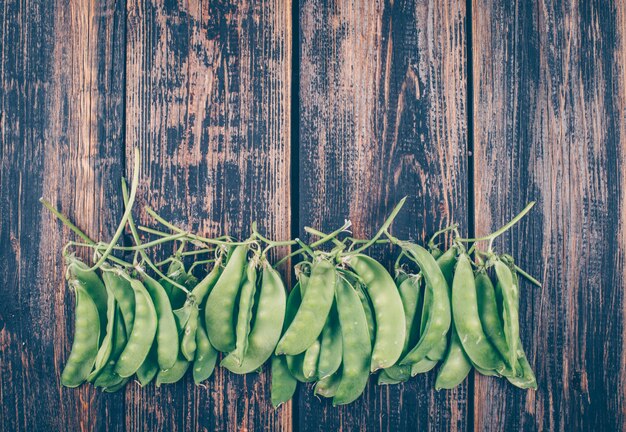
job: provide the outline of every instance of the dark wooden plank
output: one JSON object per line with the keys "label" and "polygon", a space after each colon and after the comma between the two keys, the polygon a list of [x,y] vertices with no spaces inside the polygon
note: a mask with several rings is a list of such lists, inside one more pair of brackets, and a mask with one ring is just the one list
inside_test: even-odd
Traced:
{"label": "dark wooden plank", "polygon": [[519,391],[505,382],[487,378],[476,379],[475,430],[603,430],[626,430],[624,326],[624,273],[626,237],[624,226],[626,139],[626,75],[626,6],[620,1],[547,2],[473,0],[474,101],[476,226],[479,236],[504,222],[531,200],[539,200],[536,210],[496,246],[511,251],[523,267],[544,281],[541,290],[524,283],[521,288],[522,339],[539,384],[538,391]]}
{"label": "dark wooden plank", "polygon": [[[300,5],[301,47],[300,90],[300,220],[302,225],[311,225],[329,229],[339,226],[345,218],[352,219],[356,236],[372,235],[398,201],[406,194],[409,198],[393,229],[397,235],[422,241],[439,228],[454,220],[465,226],[467,216],[465,28],[465,4],[409,1],[383,2],[338,2],[304,1]],[[434,392],[435,373],[417,377],[404,385],[380,388],[371,381],[363,397],[347,407],[333,408],[330,401],[316,399],[310,387],[299,390],[299,430],[466,430],[467,386],[463,385],[453,392]],[[390,263],[391,249],[376,254]]]}
{"label": "dark wooden plank", "polygon": [[0,245],[0,428],[6,431],[123,429],[123,394],[105,395],[90,386],[73,389],[60,388],[60,375],[68,355],[73,333],[74,296],[66,286],[60,247],[74,236],[37,202],[42,195],[60,208],[91,236],[105,238],[112,236],[120,211],[121,200],[112,193],[122,172],[123,147],[122,140],[124,72],[124,3],[112,1],[9,1],[0,6],[1,39],[0,78],[0,212],[1,216]]}
{"label": "dark wooden plank", "polygon": [[[291,5],[289,1],[271,0],[260,2],[193,2],[129,1],[128,30],[127,153],[130,158],[134,144],[142,149],[142,173],[141,194],[148,203],[166,217],[183,226],[212,235],[248,236],[251,222],[257,219],[261,229],[273,237],[284,239],[290,236],[290,127]],[[275,412],[269,400],[269,372],[239,378],[220,367],[204,387],[195,387],[190,376],[175,385],[142,388],[130,384],[127,396],[127,430],[291,430],[291,408],[289,404]]]}

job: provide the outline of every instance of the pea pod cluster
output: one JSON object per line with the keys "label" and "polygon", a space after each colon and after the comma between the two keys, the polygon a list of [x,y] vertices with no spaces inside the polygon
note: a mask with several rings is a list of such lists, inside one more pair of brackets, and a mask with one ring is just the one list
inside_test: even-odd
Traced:
{"label": "pea pod cluster", "polygon": [[[330,234],[306,227],[313,240],[308,245],[299,240],[272,241],[259,233],[255,223],[247,240],[237,241],[228,236],[212,238],[177,227],[147,207],[144,211],[166,230],[136,226],[131,215],[138,184],[138,155],[130,191],[122,184],[125,212],[112,239],[105,243],[92,240],[46,201],[41,202],[82,239],[70,242],[63,248],[68,285],[75,298],[73,343],[61,376],[61,384],[71,388],[87,382],[107,392],[117,392],[133,379],[140,385],[176,383],[190,373],[197,386],[210,378],[218,364],[234,374],[255,373],[271,363],[271,399],[275,408],[291,399],[300,383],[309,383],[316,395],[331,399],[334,405],[350,404],[364,393],[372,374],[380,385],[398,384],[436,368],[436,389],[451,389],[463,382],[473,368],[481,374],[506,378],[512,385],[527,389],[537,388],[536,379],[521,343],[519,313],[519,275],[539,284],[515,264],[511,255],[492,252],[492,241],[520,220],[531,209],[533,202],[510,222],[487,237],[472,239],[461,238],[455,224],[436,233],[426,246],[392,236],[388,230],[403,204],[402,200],[371,239],[357,239],[349,236],[349,222]],[[366,252],[382,244],[398,250],[394,276],[381,261]],[[288,291],[278,268],[289,259],[296,261],[294,287]],[[151,250],[163,251],[165,245],[174,245],[174,254],[156,263]],[[296,248],[276,262],[270,262],[271,252],[278,246]],[[93,254],[93,265],[79,258],[72,248],[88,248]],[[446,250],[440,250],[433,241],[444,233],[451,233]],[[119,242],[126,228],[134,244]],[[481,252],[476,245],[489,239],[489,249]]]}

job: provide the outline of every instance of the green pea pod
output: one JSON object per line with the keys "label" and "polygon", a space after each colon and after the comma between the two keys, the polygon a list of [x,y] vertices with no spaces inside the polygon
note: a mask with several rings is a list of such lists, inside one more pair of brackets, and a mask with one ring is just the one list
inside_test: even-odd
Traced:
{"label": "green pea pod", "polygon": [[283,327],[286,305],[286,299],[285,288],[281,278],[277,271],[273,269],[269,263],[265,261],[262,273],[262,279],[255,316],[254,324],[250,333],[248,343],[248,349],[241,365],[230,355],[224,358],[221,364],[232,372],[240,374],[248,373],[256,370],[264,364],[270,357],[279,339]]}
{"label": "green pea pod", "polygon": [[104,392],[110,393],[114,393],[120,390],[126,385],[129,380],[129,378],[122,378],[121,380],[114,385],[109,387],[104,387]]}
{"label": "green pea pod", "polygon": [[532,369],[528,361],[525,353],[522,347],[521,341],[518,341],[518,366],[522,371],[522,375],[519,377],[506,377],[509,382],[517,387],[524,389],[537,389],[537,383],[536,378]]}
{"label": "green pea pod", "polygon": [[[308,277],[304,275],[300,275],[300,280],[292,289],[289,294],[287,301],[284,324],[283,325],[283,334],[292,322],[296,314],[301,303],[302,293],[302,287],[306,285]],[[285,355],[285,362],[291,374],[297,381],[306,382],[302,370],[302,365],[304,356],[304,352],[295,356]]]}
{"label": "green pea pod", "polygon": [[362,304],[363,309],[365,314],[367,323],[368,333],[370,337],[371,347],[373,347],[375,342],[376,333],[375,320],[373,310],[370,299],[360,283],[357,282],[353,284],[355,285],[357,294]]}
{"label": "green pea pod", "polygon": [[243,277],[244,270],[247,258],[248,249],[248,245],[241,245],[236,247],[229,259],[224,270],[211,291],[206,302],[205,313],[205,322],[208,335],[211,343],[218,351],[225,352],[230,352],[234,350],[236,345],[235,324],[235,316],[236,300]]}
{"label": "green pea pod", "polygon": [[334,289],[337,278],[337,273],[333,264],[326,260],[320,260],[312,265],[311,275],[307,283],[307,289],[303,296],[300,306],[293,320],[278,343],[276,350],[277,355],[285,354],[292,355],[302,353],[318,338],[327,319],[334,297]]}
{"label": "green pea pod", "polygon": [[166,370],[160,370],[157,374],[155,383],[158,388],[163,384],[168,384],[175,383],[179,381],[183,378],[189,367],[190,363],[181,354],[177,359],[173,366]]}
{"label": "green pea pod", "polygon": [[327,398],[335,397],[336,394],[342,379],[342,372],[340,368],[333,374],[317,382],[314,388],[314,394],[320,396]]}
{"label": "green pea pod", "polygon": [[[432,297],[429,307],[429,313],[427,322],[418,342],[401,361],[400,365],[411,365],[424,359],[427,355],[446,335],[450,327],[451,319],[450,303],[447,284],[444,276],[437,262],[429,252],[419,245],[403,241],[402,246],[410,256],[418,265],[425,281],[426,287]],[[450,248],[440,259],[446,255],[456,253]]]}
{"label": "green pea pod", "polygon": [[406,335],[406,320],[402,301],[397,288],[392,278],[384,267],[371,257],[359,254],[348,258],[348,263],[366,288],[372,303],[376,326],[376,335],[371,360],[371,371],[386,368],[395,364],[402,354]]}
{"label": "green pea pod", "polygon": [[317,367],[317,375],[320,380],[325,378],[335,373],[340,367],[342,359],[342,338],[337,309],[336,302],[334,302],[321,335],[319,359]]}
{"label": "green pea pod", "polygon": [[505,263],[497,259],[494,265],[497,279],[496,290],[496,295],[501,294],[502,314],[502,319],[504,330],[505,339],[509,348],[508,359],[508,364],[516,364],[517,360],[517,353],[519,349],[519,323],[518,300],[518,288],[514,282],[513,275],[509,267]]}
{"label": "green pea pod", "polygon": [[239,303],[238,315],[236,327],[236,348],[231,354],[234,360],[238,362],[238,366],[242,364],[244,356],[248,347],[248,336],[249,336],[257,282],[257,262],[253,259],[248,264],[244,281],[241,288]]}
{"label": "green pea pod", "polygon": [[165,370],[171,368],[177,360],[179,349],[179,337],[175,319],[169,298],[163,287],[154,279],[140,270],[139,274],[143,281],[145,287],[152,298],[158,319],[158,324],[156,336],[158,365],[161,370]]}
{"label": "green pea pod", "polygon": [[473,364],[484,370],[504,371],[504,365],[499,355],[485,334],[479,317],[475,279],[470,259],[466,253],[461,253],[458,258],[452,289],[452,308],[455,327],[465,352]]}
{"label": "green pea pod", "polygon": [[[502,374],[512,376],[518,375],[514,370],[517,363],[511,364],[511,357],[509,354],[509,349],[505,338],[503,326],[498,310],[496,296],[494,287],[488,274],[482,269],[476,273],[475,278],[477,297],[479,315],[483,329],[488,338],[504,360],[507,368]],[[519,373],[521,376],[521,369]]]}
{"label": "green pea pod", "polygon": [[411,365],[411,376],[413,377],[419,374],[426,373],[433,369],[437,364],[439,360],[429,360],[428,358],[424,358],[418,362]]}
{"label": "green pea pod", "polygon": [[[402,366],[401,369],[395,369],[391,370],[391,374],[389,373],[391,368],[385,369],[381,371],[378,376],[377,385],[395,385],[407,381],[410,377],[410,367]],[[404,371],[408,369],[408,377],[404,377]],[[401,374],[401,378],[395,378],[394,374]]]}
{"label": "green pea pod", "polygon": [[436,390],[447,389],[452,389],[461,383],[467,376],[471,370],[472,366],[470,361],[464,351],[460,340],[453,324],[450,331],[450,345],[444,361],[438,372],[435,384]]}
{"label": "green pea pod", "polygon": [[107,363],[101,372],[94,381],[94,386],[107,388],[116,386],[125,379],[115,373],[115,366],[120,355],[127,343],[127,336],[121,311],[121,309],[118,309],[115,315],[115,326],[112,351]]}
{"label": "green pea pod", "polygon": [[67,361],[61,376],[61,384],[71,388],[80,386],[87,379],[94,364],[98,353],[99,338],[100,332],[100,322],[96,305],[82,283],[74,279],[70,280],[76,295],[75,320],[75,330],[73,344]]}
{"label": "green pea pod", "polygon": [[274,408],[277,408],[284,403],[288,402],[293,396],[297,387],[297,380],[291,375],[287,366],[285,356],[272,356],[271,365],[271,401]]}
{"label": "green pea pod", "polygon": [[118,305],[124,321],[125,330],[128,335],[132,330],[134,320],[135,308],[135,294],[128,280],[120,275],[110,266],[106,264],[101,265],[102,273],[102,278],[106,287],[112,292]]}
{"label": "green pea pod", "polygon": [[217,360],[217,352],[213,346],[211,345],[203,323],[200,321],[196,334],[196,341],[197,347],[195,359],[193,363],[193,376],[195,384],[198,385],[210,377],[214,371]]}
{"label": "green pea pod", "polygon": [[103,330],[99,337],[104,338],[104,330],[107,325],[107,315],[108,295],[105,287],[102,281],[95,271],[89,270],[88,266],[73,255],[70,255],[66,257],[67,270],[66,271],[66,278],[72,285],[81,284],[86,292],[90,297],[98,310],[98,315],[100,323],[100,328]]}
{"label": "green pea pod", "polygon": [[371,348],[366,319],[362,304],[355,290],[344,278],[340,277],[337,282],[336,289],[336,298],[340,324],[341,325],[343,342],[342,377],[333,400],[333,406],[347,404],[357,399],[364,392],[369,376],[370,367]]}
{"label": "green pea pod", "polygon": [[139,368],[136,373],[137,378],[141,386],[144,387],[150,383],[156,376],[159,371],[157,348],[157,346],[154,342],[146,358],[142,364]]}
{"label": "green pea pod", "polygon": [[139,280],[133,279],[125,275],[130,281],[131,286],[135,294],[135,317],[132,330],[128,338],[128,341],[116,364],[115,372],[123,378],[128,377],[134,374],[144,361],[152,346],[156,334],[158,322],[155,308],[151,298],[145,287]]}
{"label": "green pea pod", "polygon": [[[419,341],[419,327],[415,318],[420,298],[421,288],[420,284],[421,276],[409,276],[404,273],[400,273],[396,278],[396,283],[401,297],[406,319],[406,336],[403,348],[403,354],[406,354],[408,348],[413,346]],[[401,365],[397,364],[385,369],[385,374],[379,375],[378,384],[393,384],[407,380],[411,377],[409,365]]]}
{"label": "green pea pod", "polygon": [[182,309],[186,308],[185,315],[180,308],[178,314],[179,328],[184,328],[181,344],[181,353],[190,361],[194,360],[197,347],[197,339],[196,335],[200,321],[199,310],[204,303],[206,298],[215,285],[221,273],[221,263],[217,262],[210,273],[200,282],[193,288],[189,297]]}
{"label": "green pea pod", "polygon": [[302,367],[303,374],[306,379],[317,379],[317,365],[319,360],[320,350],[321,344],[318,338],[305,352]]}
{"label": "green pea pod", "polygon": [[289,370],[292,375],[297,381],[305,383],[315,381],[316,377],[309,378],[305,377],[303,369],[304,358],[306,352],[304,352],[294,356],[286,355],[286,362]]}
{"label": "green pea pod", "polygon": [[[183,263],[178,260],[173,260],[168,268],[167,274],[168,278],[179,284],[183,285],[190,291],[195,287],[198,282],[197,278],[191,274],[187,273]],[[183,306],[187,298],[187,294],[182,290],[174,285],[166,279],[160,279],[159,282],[165,290],[170,300],[173,309],[177,309]]]}
{"label": "green pea pod", "polygon": [[426,356],[426,359],[436,361],[442,360],[445,356],[447,351],[448,345],[448,339],[447,335],[440,339]]}
{"label": "green pea pod", "polygon": [[106,287],[108,294],[107,319],[106,333],[99,348],[95,361],[93,370],[88,377],[87,380],[93,383],[97,376],[102,370],[106,364],[110,356],[112,351],[115,320],[115,316],[117,308],[115,299],[110,289]]}

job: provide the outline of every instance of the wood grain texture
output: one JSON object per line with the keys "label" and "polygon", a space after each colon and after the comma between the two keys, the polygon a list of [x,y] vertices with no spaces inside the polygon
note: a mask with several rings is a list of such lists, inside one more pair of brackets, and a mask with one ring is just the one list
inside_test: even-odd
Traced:
{"label": "wood grain texture", "polygon": [[[227,234],[245,238],[249,235],[251,222],[257,220],[262,231],[275,238],[284,239],[290,237],[290,148],[291,2],[282,0],[255,2],[205,2],[133,1],[128,6],[126,146],[129,159],[134,145],[141,147],[141,197],[165,217],[184,227],[211,235]],[[195,387],[190,376],[175,385],[142,388],[131,384],[127,391],[126,429],[133,430],[291,430],[291,404],[274,411],[269,400],[269,371],[239,377],[219,367],[203,387]]]}
{"label": "wood grain texture", "polygon": [[[1,35],[0,102],[0,212],[1,216],[0,251],[0,431],[87,430],[100,429],[121,430],[124,424],[116,414],[123,411],[123,395],[105,395],[87,385],[75,390],[60,387],[60,374],[68,356],[73,332],[74,296],[66,286],[60,249],[66,241],[74,238],[37,200],[42,195],[60,208],[91,236],[105,239],[112,235],[120,210],[120,201],[111,193],[114,182],[121,175],[124,71],[124,4],[113,1],[6,1],[0,8]],[[91,254],[81,253],[87,260]]]}
{"label": "wood grain texture", "polygon": [[[371,236],[398,201],[405,195],[410,196],[393,229],[397,235],[423,241],[436,230],[454,220],[465,226],[467,215],[466,128],[465,3],[398,1],[394,2],[304,1],[300,5],[300,204],[299,209],[301,226],[310,225],[328,230],[336,228],[347,218],[352,220],[355,236]],[[467,426],[467,386],[463,385],[453,392],[434,392],[434,374],[420,376],[401,386],[378,387],[372,378],[364,396],[349,406],[333,408],[331,401],[316,399],[310,386],[301,386],[299,393],[299,430],[465,430]],[[384,256],[380,251],[375,254],[390,263],[390,248]]]}
{"label": "wood grain texture", "polygon": [[626,88],[626,8],[623,1],[542,2],[473,0],[475,181],[477,235],[483,234],[506,221],[530,200],[539,201],[531,215],[496,244],[500,250],[511,250],[522,266],[544,282],[541,290],[524,283],[521,288],[522,340],[540,385],[538,391],[519,391],[502,381],[479,377],[476,382],[475,430],[557,430],[626,430],[626,381],[624,344],[625,234]]}

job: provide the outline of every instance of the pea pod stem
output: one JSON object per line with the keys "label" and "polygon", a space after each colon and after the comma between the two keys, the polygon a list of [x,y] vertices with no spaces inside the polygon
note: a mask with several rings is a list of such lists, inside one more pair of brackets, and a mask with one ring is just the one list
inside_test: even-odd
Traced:
{"label": "pea pod stem", "polygon": [[[144,249],[138,249],[137,251],[141,256],[143,260],[154,272],[167,281],[187,294],[191,293],[187,288],[163,274],[147,255]],[[133,219],[132,214],[128,218],[128,223],[134,240],[137,246],[141,246],[141,242]],[[122,193],[124,203],[128,210],[131,203],[128,193],[126,182],[122,178]],[[136,263],[136,257],[134,261]]]}
{"label": "pea pod stem", "polygon": [[406,196],[400,200],[378,231],[375,236],[366,243],[360,247],[354,250],[349,253],[350,255],[357,254],[363,251],[368,248],[376,242],[381,236],[385,234],[395,218],[403,206],[407,198]]}
{"label": "pea pod stem", "polygon": [[458,224],[455,223],[442,229],[435,232],[430,239],[427,244],[427,245],[430,249],[434,249],[436,246],[434,242],[435,239],[439,236],[447,232],[452,231],[456,231],[458,228]]}
{"label": "pea pod stem", "polygon": [[257,222],[255,220],[251,226],[252,231],[254,236],[265,243],[270,247],[289,246],[294,245],[298,242],[296,240],[276,241],[270,239],[264,236],[258,232],[257,226]]}
{"label": "pea pod stem", "polygon": [[134,203],[138,187],[140,162],[140,155],[139,148],[135,146],[134,157],[134,162],[133,177],[131,185],[131,189],[125,211],[114,235],[105,251],[97,262],[89,269],[92,271],[98,269],[107,259],[122,234],[125,227],[126,223],[131,216],[132,211],[132,207]]}
{"label": "pea pod stem", "polygon": [[454,240],[465,243],[469,243],[483,241],[491,241],[504,233],[521,220],[533,207],[537,203],[534,201],[530,201],[523,210],[507,223],[500,228],[494,232],[486,236],[475,238],[457,238]]}

